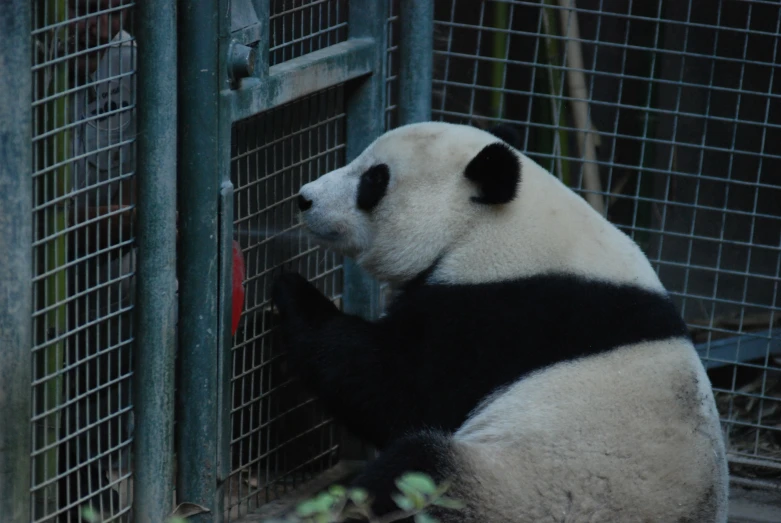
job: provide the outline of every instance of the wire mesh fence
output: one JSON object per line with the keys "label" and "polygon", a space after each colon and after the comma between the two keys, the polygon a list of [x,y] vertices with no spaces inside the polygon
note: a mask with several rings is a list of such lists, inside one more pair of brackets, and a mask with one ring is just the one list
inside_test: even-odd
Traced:
{"label": "wire mesh fence", "polygon": [[238,123],[233,127],[232,176],[235,187],[235,230],[247,262],[245,311],[233,345],[232,414],[232,473],[226,506],[229,519],[278,497],[335,464],[338,459],[339,433],[317,403],[286,370],[285,353],[279,342],[275,315],[270,302],[271,282],[280,270],[295,270],[315,283],[321,292],[339,302],[342,287],[341,258],[317,246],[306,236],[297,220],[296,196],[302,185],[344,164],[345,136],[344,89],[339,86]]}
{"label": "wire mesh fence", "polygon": [[270,64],[274,65],[347,40],[347,0],[272,0],[270,16]]}
{"label": "wire mesh fence", "polygon": [[388,3],[388,15],[386,25],[386,63],[385,80],[386,84],[385,95],[385,130],[389,130],[398,126],[398,112],[397,99],[398,77],[399,41],[400,33],[399,10],[400,9],[399,0],[390,0]]}
{"label": "wire mesh fence", "polygon": [[34,296],[32,360],[33,372],[32,388],[31,511],[33,521],[79,521],[80,512],[88,505],[106,521],[127,520],[130,441],[132,431],[131,372],[134,242],[132,220],[134,201],[135,42],[132,33],[131,2],[66,2],[33,1],[33,44],[33,222]]}
{"label": "wire mesh fence", "polygon": [[[781,480],[781,321],[779,287],[781,260],[781,159],[775,146],[781,138],[781,79],[777,78],[781,9],[776,2],[726,0],[715,3],[695,0],[685,2],[586,0],[564,0],[539,2],[442,0],[435,2],[435,26],[433,118],[487,127],[500,122],[517,126],[525,152],[576,190],[643,247],[686,318],[713,382],[735,471]],[[742,457],[758,458],[748,467]]]}

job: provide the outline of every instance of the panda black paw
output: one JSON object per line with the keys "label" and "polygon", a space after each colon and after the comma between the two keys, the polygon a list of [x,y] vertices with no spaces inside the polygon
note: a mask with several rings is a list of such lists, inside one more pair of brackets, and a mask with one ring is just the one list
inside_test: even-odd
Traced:
{"label": "panda black paw", "polygon": [[272,302],[277,308],[283,321],[293,321],[308,324],[323,320],[339,312],[335,305],[327,298],[310,282],[298,273],[291,272],[282,274],[276,278],[272,290]]}

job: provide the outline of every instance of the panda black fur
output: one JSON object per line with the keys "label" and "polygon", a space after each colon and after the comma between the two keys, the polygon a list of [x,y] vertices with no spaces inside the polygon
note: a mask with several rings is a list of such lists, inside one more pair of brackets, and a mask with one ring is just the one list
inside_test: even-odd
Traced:
{"label": "panda black fur", "polygon": [[380,514],[393,509],[394,479],[406,471],[424,471],[438,480],[453,480],[452,495],[468,502],[466,510],[433,512],[442,522],[608,521],[726,521],[728,480],[725,451],[710,383],[687,335],[686,327],[645,256],[632,241],[536,163],[492,134],[467,126],[425,122],[389,131],[348,165],[302,187],[299,198],[304,223],[316,241],[353,257],[368,271],[399,289],[385,316],[373,323],[343,313],[301,276],[287,273],[278,279],[272,291],[291,359],[304,381],[347,428],[382,451],[354,482],[376,495],[375,508]]}

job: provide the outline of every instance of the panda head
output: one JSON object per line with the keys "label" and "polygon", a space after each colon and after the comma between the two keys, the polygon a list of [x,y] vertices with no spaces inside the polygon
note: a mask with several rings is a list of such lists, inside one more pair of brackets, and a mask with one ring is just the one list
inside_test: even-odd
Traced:
{"label": "panda head", "polygon": [[402,284],[428,268],[462,240],[468,231],[478,223],[497,218],[517,196],[522,176],[520,154],[501,139],[507,134],[492,134],[473,127],[443,123],[428,122],[400,127],[381,136],[351,163],[303,186],[297,199],[304,225],[317,242],[356,259],[362,266],[380,280]]}

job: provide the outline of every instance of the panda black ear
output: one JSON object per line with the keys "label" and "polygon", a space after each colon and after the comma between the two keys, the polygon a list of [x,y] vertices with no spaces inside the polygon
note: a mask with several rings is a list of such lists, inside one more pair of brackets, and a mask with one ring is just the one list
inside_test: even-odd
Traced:
{"label": "panda black ear", "polygon": [[472,197],[472,201],[484,204],[504,204],[513,200],[516,196],[521,175],[521,165],[519,159],[513,149],[503,142],[498,142],[487,145],[470,161],[465,170],[464,175],[479,187],[480,195]]}
{"label": "panda black ear", "polygon": [[516,149],[520,149],[521,143],[521,134],[515,127],[507,124],[499,124],[487,130],[490,133]]}

